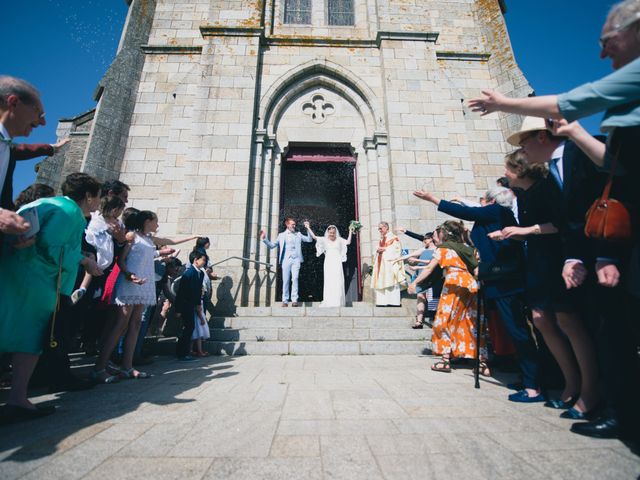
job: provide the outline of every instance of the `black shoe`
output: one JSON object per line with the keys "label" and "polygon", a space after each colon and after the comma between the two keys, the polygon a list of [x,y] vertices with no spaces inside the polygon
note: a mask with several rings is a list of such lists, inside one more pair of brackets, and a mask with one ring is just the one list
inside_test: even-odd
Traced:
{"label": "black shoe", "polygon": [[48,391],[50,393],[77,391],[82,391],[90,389],[95,386],[95,382],[78,378],[72,375],[68,380],[50,385]]}
{"label": "black shoe", "polygon": [[620,434],[620,429],[618,421],[615,417],[607,416],[603,416],[592,421],[584,423],[576,423],[571,426],[570,430],[574,433],[594,438],[603,438],[607,439],[612,438],[618,438]]}
{"label": "black shoe", "polygon": [[559,399],[551,399],[547,401],[544,405],[546,407],[556,409],[567,410],[573,407],[577,401],[579,395],[575,395],[571,397],[566,401]]}
{"label": "black shoe", "polygon": [[560,418],[568,419],[581,420],[594,420],[600,414],[602,406],[598,405],[587,412],[581,412],[576,409],[572,407],[560,414]]}
{"label": "black shoe", "polygon": [[7,425],[18,422],[31,420],[47,416],[55,413],[55,406],[38,406],[34,409],[31,409],[14,405],[4,405],[0,414],[0,425]]}

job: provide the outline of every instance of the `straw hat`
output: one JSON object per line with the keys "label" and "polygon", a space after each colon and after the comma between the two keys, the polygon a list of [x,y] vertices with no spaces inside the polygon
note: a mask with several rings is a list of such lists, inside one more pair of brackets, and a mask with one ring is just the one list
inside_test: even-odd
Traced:
{"label": "straw hat", "polygon": [[520,129],[512,134],[507,138],[507,142],[515,147],[519,147],[522,137],[531,132],[539,131],[544,130],[548,130],[545,119],[537,117],[526,116],[523,121]]}

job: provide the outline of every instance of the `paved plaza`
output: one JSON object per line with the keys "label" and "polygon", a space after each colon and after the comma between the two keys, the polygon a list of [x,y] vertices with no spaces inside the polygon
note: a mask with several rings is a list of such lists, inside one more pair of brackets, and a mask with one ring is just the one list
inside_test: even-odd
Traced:
{"label": "paved plaza", "polygon": [[432,358],[415,356],[248,356],[244,357],[211,357],[192,364],[182,364],[163,356],[148,369],[156,375],[150,380],[126,381],[84,392],[36,397],[37,402],[54,402],[60,407],[55,415],[41,420],[2,428],[0,435],[0,479],[50,479],[306,479],[544,479],[636,479],[640,473],[640,459],[618,440],[594,440],[569,433],[570,421],[559,419],[558,412],[535,405],[515,405],[506,400],[507,390],[493,379],[483,379],[480,391],[473,388],[472,370],[462,369],[446,374],[428,371]]}

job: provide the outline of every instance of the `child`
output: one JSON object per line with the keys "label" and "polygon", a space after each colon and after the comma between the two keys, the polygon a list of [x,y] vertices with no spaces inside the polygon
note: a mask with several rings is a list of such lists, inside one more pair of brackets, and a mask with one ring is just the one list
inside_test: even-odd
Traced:
{"label": "child", "polygon": [[190,264],[181,277],[176,294],[175,307],[183,322],[182,329],[178,342],[176,351],[179,361],[192,361],[196,359],[189,354],[190,346],[195,326],[196,315],[206,323],[202,307],[203,294],[202,289],[204,273],[202,271],[208,261],[208,257],[204,251],[199,250],[195,250],[190,253],[189,259]]}
{"label": "child", "polygon": [[[196,309],[194,320],[194,324],[195,324],[192,337],[193,342],[191,355],[198,357],[206,357],[210,354],[202,349],[202,342],[210,337],[210,333],[208,324],[206,320],[206,315],[204,309],[205,288],[203,283],[202,293],[203,299],[200,304]],[[203,278],[207,278],[206,272]]]}
{"label": "child", "polygon": [[[112,264],[114,256],[114,243],[111,233],[112,229],[119,223],[118,219],[123,212],[125,207],[124,202],[118,197],[103,197],[101,200],[100,209],[96,212],[91,212],[91,219],[85,233],[86,242],[95,247],[97,254],[97,262],[100,269],[105,270]],[[83,297],[90,285],[93,276],[86,272],[79,288],[72,293],[71,298],[73,304],[75,304]]]}
{"label": "child", "polygon": [[143,311],[147,305],[155,305],[156,295],[154,277],[154,259],[156,255],[156,247],[151,237],[158,227],[158,219],[155,213],[150,211],[131,212],[125,219],[128,241],[118,259],[120,271],[114,290],[115,303],[118,307],[116,323],[108,334],[98,360],[91,375],[93,379],[105,383],[113,383],[113,378],[106,373],[107,363],[121,335],[126,334],[121,367],[110,366],[110,370],[121,378],[148,378],[152,375],[134,369],[132,363]]}

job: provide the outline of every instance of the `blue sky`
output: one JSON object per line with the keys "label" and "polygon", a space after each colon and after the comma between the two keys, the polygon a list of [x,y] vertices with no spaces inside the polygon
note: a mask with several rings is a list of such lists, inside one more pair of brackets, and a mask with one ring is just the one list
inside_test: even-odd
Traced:
{"label": "blue sky", "polygon": [[[55,141],[55,130],[58,119],[76,115],[94,107],[93,94],[98,82],[115,54],[127,11],[125,0],[7,0],[2,2],[3,27],[0,31],[0,38],[4,53],[0,73],[22,77],[34,83],[41,91],[47,114],[48,125],[35,130],[28,141],[35,143],[51,143]],[[587,81],[601,77],[610,72],[610,62],[598,59],[599,49],[597,40],[606,14],[613,2],[609,0],[507,0],[508,10],[506,17],[512,42],[518,63],[538,95],[562,92]],[[19,162],[14,179],[14,192],[18,192],[36,179],[33,169],[38,160]],[[583,122],[592,133],[597,132],[598,117]]]}

